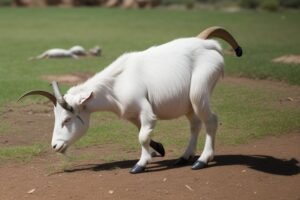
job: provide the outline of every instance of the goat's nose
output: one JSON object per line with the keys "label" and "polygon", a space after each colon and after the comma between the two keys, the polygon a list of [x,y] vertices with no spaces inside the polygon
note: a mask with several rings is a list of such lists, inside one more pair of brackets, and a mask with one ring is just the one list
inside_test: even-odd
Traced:
{"label": "goat's nose", "polygon": [[57,145],[56,144],[51,147],[54,149],[55,149]]}

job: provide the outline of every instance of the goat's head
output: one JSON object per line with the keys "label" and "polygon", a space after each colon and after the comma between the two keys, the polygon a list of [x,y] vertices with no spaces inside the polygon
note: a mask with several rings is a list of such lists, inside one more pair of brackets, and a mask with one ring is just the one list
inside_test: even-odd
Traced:
{"label": "goat's head", "polygon": [[26,96],[33,95],[41,95],[47,97],[54,105],[54,112],[55,120],[54,127],[51,144],[53,149],[57,152],[64,153],[69,146],[86,133],[89,125],[90,113],[86,106],[87,102],[93,97],[93,93],[76,95],[67,94],[64,96],[62,96],[57,83],[54,81],[52,84],[54,95],[48,92],[44,91],[36,91],[38,90],[28,92],[21,96],[19,100]]}

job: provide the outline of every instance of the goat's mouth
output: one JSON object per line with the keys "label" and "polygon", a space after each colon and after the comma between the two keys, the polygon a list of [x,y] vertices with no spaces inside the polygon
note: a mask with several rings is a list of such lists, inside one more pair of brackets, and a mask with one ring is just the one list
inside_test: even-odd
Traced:
{"label": "goat's mouth", "polygon": [[65,143],[63,143],[59,148],[55,149],[56,152],[64,154],[66,151],[68,147],[69,146]]}

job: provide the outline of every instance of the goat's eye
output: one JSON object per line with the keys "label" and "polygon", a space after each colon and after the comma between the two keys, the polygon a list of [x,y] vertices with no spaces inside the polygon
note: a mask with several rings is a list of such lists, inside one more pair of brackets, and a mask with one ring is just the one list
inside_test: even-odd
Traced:
{"label": "goat's eye", "polygon": [[71,121],[71,118],[66,118],[62,123],[62,127],[66,125],[67,123]]}

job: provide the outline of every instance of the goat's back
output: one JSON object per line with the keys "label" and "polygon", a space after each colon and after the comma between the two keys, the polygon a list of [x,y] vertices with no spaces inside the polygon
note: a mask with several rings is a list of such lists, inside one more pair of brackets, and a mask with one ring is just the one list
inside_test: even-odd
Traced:
{"label": "goat's back", "polygon": [[[213,63],[218,68],[223,68],[223,60],[220,53],[221,49],[218,43],[212,40],[203,40],[196,38],[183,38],[158,46],[152,47],[144,51],[127,54],[124,70],[116,82],[116,93],[122,101],[124,99],[126,105],[134,105],[138,104],[137,99],[146,97],[151,104],[154,112],[158,118],[164,119],[175,118],[185,114],[191,111],[190,95],[191,81],[195,71],[198,73],[197,77],[204,80],[204,88],[209,86],[209,74],[211,70],[208,69],[200,63]],[[194,70],[201,67],[203,70]],[[205,85],[205,80],[208,84]],[[221,57],[217,59],[214,57]],[[216,74],[218,77],[220,74]]]}

